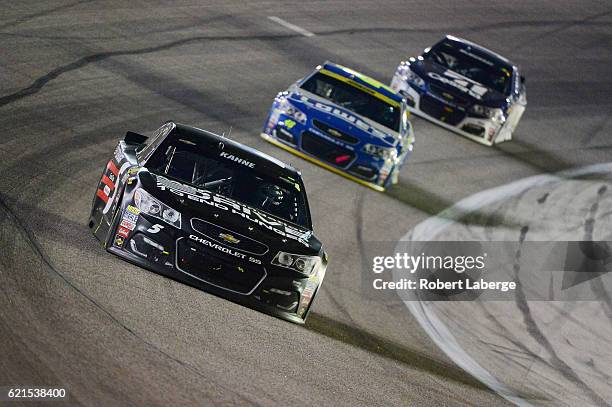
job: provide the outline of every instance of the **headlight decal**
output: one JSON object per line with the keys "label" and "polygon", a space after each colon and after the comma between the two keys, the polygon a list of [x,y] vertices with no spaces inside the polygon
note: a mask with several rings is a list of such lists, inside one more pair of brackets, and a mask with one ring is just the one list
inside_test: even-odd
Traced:
{"label": "headlight decal", "polygon": [[397,156],[397,149],[393,147],[385,147],[367,143],[363,146],[362,150],[367,153],[376,157],[382,158],[386,160],[389,159],[395,159]]}
{"label": "headlight decal", "polygon": [[469,108],[471,112],[479,116],[495,120],[496,121],[502,122],[506,119],[502,110],[498,108],[493,108],[476,104]]}
{"label": "headlight decal", "polygon": [[425,86],[425,81],[418,75],[409,69],[408,69],[405,76],[407,82],[408,82],[420,88],[424,88]]}
{"label": "headlight decal", "polygon": [[181,230],[181,213],[154,198],[144,190],[139,188],[135,191],[134,198],[135,205],[141,213],[151,216],[163,221],[168,224]]}
{"label": "headlight decal", "polygon": [[292,104],[284,97],[280,102],[278,108],[281,112],[297,121],[297,122],[305,126],[307,119],[307,115],[297,108]]}
{"label": "headlight decal", "polygon": [[321,263],[321,260],[319,256],[310,256],[293,254],[280,251],[278,253],[272,261],[272,264],[275,265],[293,270],[306,276],[311,276],[316,273],[318,267]]}
{"label": "headlight decal", "polygon": [[410,65],[406,63],[402,63],[398,68],[397,72],[402,79],[406,82],[419,88],[424,89],[425,87],[425,81],[417,74],[410,69]]}

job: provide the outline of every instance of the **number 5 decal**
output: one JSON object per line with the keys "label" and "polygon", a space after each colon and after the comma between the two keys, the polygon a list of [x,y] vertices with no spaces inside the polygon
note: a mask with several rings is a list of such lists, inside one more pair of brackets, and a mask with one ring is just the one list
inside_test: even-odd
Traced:
{"label": "number 5 decal", "polygon": [[156,224],[147,230],[147,232],[155,234],[156,233],[157,233],[164,228],[164,226],[157,224]]}

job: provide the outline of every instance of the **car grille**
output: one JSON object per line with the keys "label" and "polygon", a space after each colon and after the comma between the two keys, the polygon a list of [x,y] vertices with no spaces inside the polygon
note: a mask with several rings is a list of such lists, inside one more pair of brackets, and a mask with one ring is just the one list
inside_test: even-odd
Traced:
{"label": "car grille", "polygon": [[266,272],[264,267],[250,263],[237,259],[229,259],[220,256],[200,244],[180,238],[177,242],[177,254],[176,263],[179,270],[197,279],[217,287],[245,295],[250,295],[266,276]]}
{"label": "car grille", "polygon": [[358,164],[352,166],[349,170],[350,173],[359,177],[370,181],[376,178],[377,174],[377,170],[371,167]]}
{"label": "car grille", "polygon": [[282,127],[277,125],[275,129],[275,133],[276,137],[284,141],[293,145],[295,145],[295,141],[293,135],[286,129]]}
{"label": "car grille", "polygon": [[[431,93],[432,93],[443,99],[448,100],[448,104],[452,106],[452,105],[466,107],[471,103],[469,101],[455,94],[450,92],[443,88],[432,83],[429,87]],[[446,95],[452,96],[450,98]]]}
{"label": "car grille", "polygon": [[302,149],[308,153],[336,166],[344,168],[351,164],[355,157],[355,152],[338,145],[322,138],[309,131],[303,131],[301,138]]}
{"label": "car grille", "polygon": [[255,240],[219,226],[197,218],[193,218],[191,221],[191,225],[193,230],[204,235],[210,239],[225,246],[257,255],[262,255],[268,252],[268,246]]}
{"label": "car grille", "polygon": [[454,126],[461,122],[465,118],[465,113],[455,108],[447,106],[442,102],[435,99],[428,95],[423,95],[420,101],[419,107],[422,112],[438,120]]}
{"label": "car grille", "polygon": [[484,137],[485,128],[481,126],[469,123],[463,126],[462,125],[462,130],[468,133],[475,135],[475,136]]}
{"label": "car grille", "polygon": [[313,125],[330,136],[338,139],[350,144],[359,144],[359,139],[344,132],[338,130],[320,121],[315,119],[313,121]]}

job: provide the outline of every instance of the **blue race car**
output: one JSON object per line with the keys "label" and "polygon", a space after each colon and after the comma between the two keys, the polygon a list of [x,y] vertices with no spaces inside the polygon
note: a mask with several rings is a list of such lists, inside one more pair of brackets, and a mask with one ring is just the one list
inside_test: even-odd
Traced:
{"label": "blue race car", "polygon": [[265,140],[340,175],[382,192],[390,185],[397,182],[400,170],[413,148],[414,136],[405,100],[387,86],[369,77],[337,64],[326,62],[309,75],[292,85],[285,91],[278,93],[272,105],[261,135]]}
{"label": "blue race car", "polygon": [[505,58],[476,44],[451,36],[447,36],[431,47],[425,49],[422,55],[400,63],[391,82],[391,88],[405,96],[410,110],[416,114],[441,126],[473,140],[489,146],[504,141],[510,140],[523,114],[527,103],[526,96],[525,80],[516,66]]}

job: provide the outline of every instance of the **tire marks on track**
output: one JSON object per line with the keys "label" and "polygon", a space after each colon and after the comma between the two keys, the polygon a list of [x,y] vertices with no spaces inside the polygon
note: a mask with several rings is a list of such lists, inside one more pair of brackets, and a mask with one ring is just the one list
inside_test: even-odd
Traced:
{"label": "tire marks on track", "polygon": [[474,388],[487,391],[487,387],[467,374],[461,369],[453,365],[441,362],[416,351],[377,335],[356,327],[313,312],[309,317],[306,329],[336,340],[408,366],[455,382],[464,384]]}
{"label": "tire marks on track", "polygon": [[[313,312],[309,318],[308,323],[305,327],[309,331],[377,355],[405,366],[410,369],[414,369],[431,374],[442,379],[468,386],[481,391],[489,391],[486,387],[457,367],[434,359],[413,349],[384,338],[352,324],[348,324]],[[202,374],[195,366],[175,357],[148,340],[125,324],[96,300],[81,289],[63,273],[57,269],[39,242],[33,231],[11,207],[19,206],[23,210],[33,216],[33,222],[38,222],[38,219],[54,216],[52,223],[62,223],[66,220],[31,206],[15,203],[13,199],[0,193],[0,212],[5,215],[0,217],[0,221],[13,223],[22,236],[47,268],[66,285],[83,297],[113,322],[153,351],[162,355],[202,378],[206,380],[211,380]],[[349,313],[336,299],[331,298],[335,305],[353,322]],[[70,228],[86,227],[73,222]],[[242,401],[253,404],[252,400],[246,398]],[[68,243],[69,236],[64,236],[64,240]],[[363,209],[358,204],[358,213]],[[365,193],[360,200],[363,204]],[[238,397],[242,397],[239,393],[233,393]]]}
{"label": "tire marks on track", "polygon": [[[38,240],[32,231],[17,214],[6,203],[6,199],[3,194],[0,194],[0,210],[4,215],[0,220],[12,223],[17,231],[27,243],[46,268],[56,277],[58,278],[80,296],[90,303],[98,310],[130,335],[153,351],[179,365],[202,379],[209,381],[214,381],[202,373],[194,366],[182,360],[175,357],[140,335],[125,324],[104,307],[95,299],[82,290],[75,284],[64,274],[56,268],[40,244]],[[220,387],[237,398],[250,405],[255,405],[254,401],[245,397],[234,389],[228,387],[216,381],[215,385]]]}
{"label": "tire marks on track", "polygon": [[[594,201],[590,208],[584,223],[584,234],[583,241],[593,241],[593,235],[600,203],[601,200],[607,191],[607,185],[602,185],[598,190]],[[594,278],[589,281],[591,288],[598,298],[602,299],[607,311],[606,314],[609,319],[612,320],[612,298],[599,278]]]}
{"label": "tire marks on track", "polygon": [[[536,355],[529,347],[506,328],[492,313],[485,309],[484,303],[479,308],[484,309],[486,318],[493,323],[499,332],[490,329],[491,333],[504,339],[515,348],[511,356],[496,345],[491,350],[530,372],[532,364],[521,364],[520,360],[516,360],[516,355],[530,357],[542,365],[556,370],[563,378],[576,385],[588,399],[592,400],[593,404],[606,406],[608,402],[596,392],[578,376],[566,362],[562,360],[534,319],[520,283],[520,269],[521,247],[529,231],[529,226],[523,225],[520,229],[513,268],[517,285],[522,290],[517,290],[515,301],[527,335],[534,340],[544,351],[542,355]],[[519,405],[527,404],[532,401],[547,401],[540,395],[522,395],[498,381],[479,365],[458,343],[443,321],[432,308],[426,304],[407,301],[406,305],[434,341],[451,359],[492,388],[505,398]],[[558,183],[566,179],[584,179],[592,182],[602,176],[607,177],[612,169],[612,163],[605,163],[565,171],[551,175],[544,174],[527,178],[475,194],[456,203],[447,212],[454,209],[458,218],[463,213],[481,209],[486,206],[524,195],[527,190],[553,183]],[[430,240],[441,234],[454,223],[453,216],[435,216],[418,225],[404,236],[397,244],[399,249],[403,240]],[[597,219],[598,205],[592,204],[589,218]],[[608,188],[598,188],[597,200],[601,199]],[[559,385],[554,379],[543,376],[538,380],[549,380],[552,386]],[[561,308],[559,317],[574,319]],[[532,204],[539,207],[537,197]],[[578,326],[582,326],[582,321],[575,321]],[[544,203],[541,195],[539,199]]]}
{"label": "tire marks on track", "polygon": [[15,26],[37,18],[46,16],[58,11],[62,10],[66,10],[81,4],[92,2],[94,0],[82,0],[76,2],[59,6],[49,9],[23,16],[16,20],[0,24],[0,29],[3,29]]}
{"label": "tire marks on track", "polygon": [[[533,44],[541,40],[570,29],[577,26],[598,25],[597,19],[607,16],[612,14],[612,10],[607,11],[588,16],[581,19],[571,21],[567,21],[559,24],[560,26],[550,31],[542,33],[535,38],[530,39],[527,43],[520,44],[512,49],[513,52],[518,50],[527,46],[533,46]],[[609,24],[609,22],[600,22],[604,24]]]}
{"label": "tire marks on track", "polygon": [[598,406],[610,406],[607,402],[581,379],[568,364],[559,357],[554,348],[545,335],[541,330],[532,316],[530,308],[525,296],[524,289],[520,277],[520,273],[521,249],[529,230],[529,226],[525,226],[521,229],[518,241],[518,246],[515,255],[515,261],[513,267],[515,281],[517,285],[515,300],[517,307],[523,315],[523,322],[528,333],[548,354],[550,357],[549,363],[568,380],[574,383]]}
{"label": "tire marks on track", "polygon": [[[36,79],[28,86],[11,94],[0,97],[0,107],[9,104],[38,92],[48,83],[64,74],[94,63],[116,56],[148,54],[165,50],[180,46],[207,41],[275,41],[299,38],[306,38],[299,34],[261,34],[216,36],[204,35],[189,37],[153,46],[125,50],[97,52],[80,58],[70,63],[59,66]],[[439,33],[441,28],[405,28],[371,27],[369,28],[355,28],[325,31],[314,33],[318,36],[325,36],[382,33]],[[504,26],[528,26],[539,27],[545,24],[560,25],[579,24],[582,20],[572,21],[531,21],[509,22]],[[460,32],[483,31],[500,28],[500,23],[467,27],[448,27],[448,31]],[[591,20],[592,24],[599,23]],[[601,24],[607,25],[606,21]],[[602,13],[606,15],[610,13]]]}

